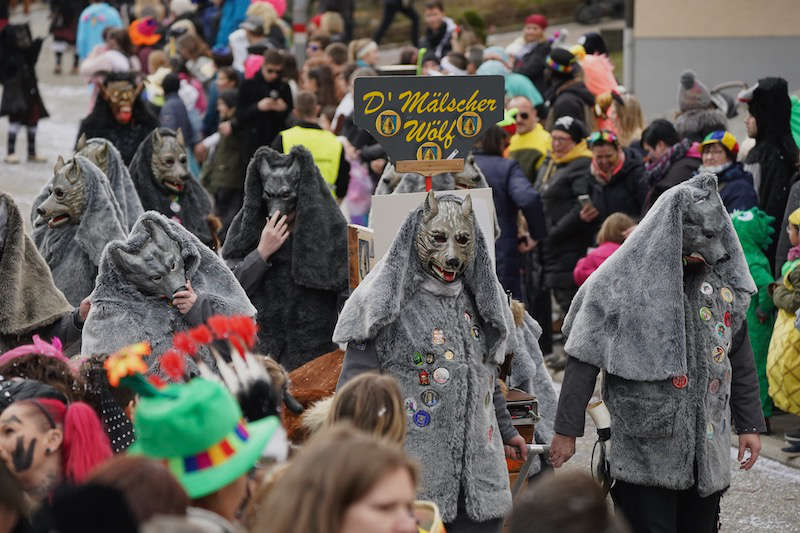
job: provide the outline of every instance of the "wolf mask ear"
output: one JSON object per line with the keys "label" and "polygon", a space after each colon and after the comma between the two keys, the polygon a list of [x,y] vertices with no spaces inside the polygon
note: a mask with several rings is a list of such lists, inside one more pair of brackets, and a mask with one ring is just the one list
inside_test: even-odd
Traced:
{"label": "wolf mask ear", "polygon": [[181,128],[178,128],[176,138],[181,147],[185,147],[185,145],[183,133]]}
{"label": "wolf mask ear", "polygon": [[461,214],[465,217],[469,219],[473,211],[471,197],[468,193],[465,197],[461,207]]}
{"label": "wolf mask ear", "polygon": [[77,160],[73,159],[71,161],[71,166],[65,175],[70,184],[74,184],[81,178],[82,172],[81,168],[78,164]]}
{"label": "wolf mask ear", "polygon": [[160,249],[167,249],[171,246],[173,242],[161,226],[150,220],[143,220],[142,224],[152,240]]}
{"label": "wolf mask ear", "polygon": [[56,174],[65,166],[65,162],[62,156],[60,155],[59,155],[53,170],[54,174]]}
{"label": "wolf mask ear", "polygon": [[153,137],[153,143],[152,141],[153,148],[153,152],[155,152],[159,149],[161,144],[162,144],[162,138],[159,127],[154,130]]}
{"label": "wolf mask ear", "polygon": [[76,147],[76,152],[78,152],[86,148],[87,144],[87,138],[85,132],[80,135],[80,136],[77,142]]}
{"label": "wolf mask ear", "polygon": [[135,272],[136,270],[132,265],[140,262],[140,261],[137,255],[126,251],[120,247],[109,247],[109,252],[114,263],[122,270],[129,273]]}
{"label": "wolf mask ear", "polygon": [[424,203],[423,216],[423,222],[427,223],[436,216],[437,216],[439,211],[438,202],[435,195],[434,191],[429,191]]}

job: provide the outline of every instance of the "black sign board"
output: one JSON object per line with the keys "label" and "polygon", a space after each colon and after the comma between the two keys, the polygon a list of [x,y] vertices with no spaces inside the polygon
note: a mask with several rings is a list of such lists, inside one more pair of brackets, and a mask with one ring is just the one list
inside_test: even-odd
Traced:
{"label": "black sign board", "polygon": [[463,161],[472,146],[490,126],[502,120],[504,104],[504,78],[500,76],[391,76],[387,77],[360,77],[355,80],[354,90],[355,124],[367,131],[381,144],[400,172],[413,172],[430,173],[463,170]]}

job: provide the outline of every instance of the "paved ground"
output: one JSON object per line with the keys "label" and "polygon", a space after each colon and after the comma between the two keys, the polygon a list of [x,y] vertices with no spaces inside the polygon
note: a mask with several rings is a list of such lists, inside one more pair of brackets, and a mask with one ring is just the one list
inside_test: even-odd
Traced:
{"label": "paved ground", "polygon": [[[68,155],[74,143],[79,121],[88,111],[90,89],[78,76],[52,75],[53,59],[48,40],[45,44],[38,66],[41,91],[51,117],[41,122],[38,140],[39,152],[50,160],[44,165],[25,164],[10,167],[0,161],[0,189],[11,193],[18,202],[24,215],[29,213],[31,201],[52,175],[52,166],[59,154]],[[800,532],[800,471],[763,457],[751,472],[734,471],[732,486],[723,500],[723,532],[752,533],[772,532],[779,533]],[[578,453],[564,468],[588,469],[594,430],[587,417],[586,437],[578,440]],[[36,8],[31,15],[34,35],[45,35],[47,26],[46,12]],[[0,154],[5,154],[7,120],[0,120]],[[777,450],[782,444],[779,438],[768,439],[767,449],[775,457],[781,458]],[[492,38],[492,43],[507,44],[516,35],[505,34]],[[382,51],[382,62],[389,63],[395,59],[397,50]],[[574,25],[567,25],[573,38],[588,30]],[[25,137],[21,134],[17,149],[20,154],[26,154]],[[735,450],[732,449],[731,468],[736,469]]]}

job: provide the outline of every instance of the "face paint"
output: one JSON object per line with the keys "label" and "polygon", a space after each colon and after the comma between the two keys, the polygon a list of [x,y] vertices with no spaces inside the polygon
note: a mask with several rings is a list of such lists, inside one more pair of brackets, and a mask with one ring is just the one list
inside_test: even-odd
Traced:
{"label": "face paint", "polygon": [[26,451],[23,436],[18,436],[15,449],[11,453],[11,457],[14,469],[18,473],[26,472],[32,465],[37,438],[32,439]]}
{"label": "face paint", "polygon": [[85,190],[84,179],[80,168],[74,160],[67,163],[59,156],[54,170],[55,174],[49,186],[50,195],[46,199],[37,209],[37,214],[48,224],[51,229],[70,224],[79,224],[85,205]]}
{"label": "face paint", "polygon": [[432,190],[426,198],[423,211],[423,219],[418,231],[416,242],[418,257],[425,271],[448,284],[463,274],[474,255],[474,234],[475,230],[472,218],[472,205],[470,196],[466,197],[462,204],[451,200],[438,202]]}

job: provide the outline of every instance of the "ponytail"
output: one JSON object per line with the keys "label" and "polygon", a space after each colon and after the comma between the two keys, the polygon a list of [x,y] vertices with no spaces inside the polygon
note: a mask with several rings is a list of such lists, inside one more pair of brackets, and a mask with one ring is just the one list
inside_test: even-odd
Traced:
{"label": "ponytail", "polygon": [[63,441],[61,451],[64,478],[68,481],[80,484],[96,466],[112,456],[110,444],[101,422],[94,410],[87,403],[77,402],[66,405],[58,400],[45,398],[33,401],[46,411],[54,422],[63,428]]}

